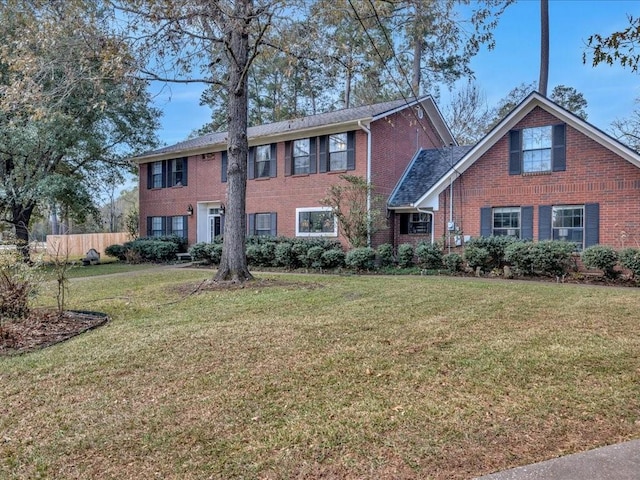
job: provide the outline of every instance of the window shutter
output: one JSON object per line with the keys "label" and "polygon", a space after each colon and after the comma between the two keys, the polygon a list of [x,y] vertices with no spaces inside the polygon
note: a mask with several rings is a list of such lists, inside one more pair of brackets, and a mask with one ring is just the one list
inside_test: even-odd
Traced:
{"label": "window shutter", "polygon": [[488,237],[492,235],[492,222],[493,224],[492,207],[482,207],[480,210],[480,235],[484,237]]}
{"label": "window shutter", "polygon": [[221,182],[223,183],[227,182],[228,157],[228,153],[227,151],[223,151],[222,153],[221,151]]}
{"label": "window shutter", "polygon": [[269,169],[270,177],[274,178],[277,177],[277,144],[273,142],[270,146],[271,152],[270,165]]}
{"label": "window shutter", "polygon": [[169,165],[169,161],[164,160],[166,161],[162,161],[162,185],[161,183],[162,188],[166,188],[168,184],[168,177],[169,173],[168,171]]}
{"label": "window shutter", "polygon": [[187,187],[188,183],[188,158],[184,156],[183,161],[183,172],[182,185]]}
{"label": "window shutter", "polygon": [[409,222],[409,218],[410,214],[406,213],[401,213],[399,217],[400,217],[400,234],[408,234],[409,228],[408,229]]}
{"label": "window shutter", "polygon": [[145,164],[147,171],[147,189],[151,189],[152,187],[152,167],[153,163],[149,163]]}
{"label": "window shutter", "polygon": [[323,173],[327,172],[328,154],[328,136],[320,136],[319,139],[319,173]]}
{"label": "window shutter", "polygon": [[552,159],[553,164],[552,167],[552,171],[566,171],[566,124],[560,124],[553,126],[552,142],[553,140]]}
{"label": "window shutter", "polygon": [[188,239],[188,219],[189,217],[185,215],[184,217],[183,215],[183,235],[185,239]]}
{"label": "window shutter", "polygon": [[539,210],[538,217],[539,215],[538,236],[538,240],[550,240],[552,237],[552,206],[539,206]]}
{"label": "window shutter", "polygon": [[276,211],[271,213],[270,226],[270,235],[275,237],[277,234],[277,215]]}
{"label": "window shutter", "polygon": [[317,141],[316,137],[312,137],[314,138],[310,138],[309,143],[310,156],[309,163],[310,161],[309,170],[309,174],[315,174],[317,171]]}
{"label": "window shutter", "polygon": [[151,236],[152,226],[152,217],[148,217],[150,216],[146,217],[147,228],[147,232],[146,236],[149,237]]}
{"label": "window shutter", "polygon": [[248,152],[248,167],[247,172],[248,179],[253,179],[255,176],[254,171],[255,173],[255,147],[251,147]]}
{"label": "window shutter", "polygon": [[284,176],[291,176],[293,169],[292,161],[293,163],[292,146],[293,141],[289,141],[285,143],[285,165]]}
{"label": "window shutter", "polygon": [[170,235],[172,235],[173,231],[172,228],[173,226],[172,217],[164,217],[166,220],[164,225],[163,226],[163,234]]}
{"label": "window shutter", "polygon": [[347,170],[355,170],[355,133],[356,132],[352,131],[347,133]]}
{"label": "window shutter", "polygon": [[255,235],[255,214],[249,214],[248,217],[248,235]]}
{"label": "window shutter", "polygon": [[166,235],[167,233],[167,225],[168,223],[171,224],[171,222],[166,220],[170,219],[170,217],[164,217],[163,215],[162,220],[162,227],[161,225],[162,231],[162,235]]}
{"label": "window shutter", "polygon": [[599,203],[592,203],[590,204],[585,204],[585,222],[584,226],[585,230],[585,248],[599,244]]}
{"label": "window shutter", "polygon": [[509,155],[509,175],[517,175],[521,174],[522,168],[522,136],[520,130],[511,130],[509,133],[510,138]]}
{"label": "window shutter", "polygon": [[533,240],[533,206],[527,206],[525,207],[521,207],[521,238],[524,240]]}

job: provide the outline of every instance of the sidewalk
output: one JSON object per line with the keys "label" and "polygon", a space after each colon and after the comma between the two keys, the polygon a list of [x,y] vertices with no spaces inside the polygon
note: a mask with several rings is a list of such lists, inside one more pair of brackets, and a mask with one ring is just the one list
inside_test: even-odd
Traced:
{"label": "sidewalk", "polygon": [[640,440],[634,440],[625,443],[608,446],[585,452],[566,456],[538,463],[480,477],[474,480],[640,480]]}

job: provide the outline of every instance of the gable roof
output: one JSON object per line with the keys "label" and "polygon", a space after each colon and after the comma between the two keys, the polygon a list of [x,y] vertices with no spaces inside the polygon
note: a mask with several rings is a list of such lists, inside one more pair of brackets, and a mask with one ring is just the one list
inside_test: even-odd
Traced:
{"label": "gable roof", "polygon": [[[339,110],[305,117],[251,127],[247,131],[250,146],[299,138],[306,133],[318,135],[343,132],[347,129],[358,129],[361,125],[365,125],[410,107],[420,104],[434,125],[439,135],[447,144],[455,141],[432,97],[428,95],[420,98],[406,99],[401,99],[370,105]],[[168,159],[183,156],[226,150],[227,146],[227,132],[217,132],[190,139],[133,157],[132,161],[139,163]]]}
{"label": "gable roof", "polygon": [[425,188],[422,195],[414,204],[419,207],[434,204],[437,200],[437,196],[448,187],[450,181],[454,180],[463,173],[519,122],[535,108],[539,107],[629,162],[640,168],[640,155],[630,148],[591,124],[569,111],[536,92],[532,92],[519,104],[461,159],[435,182],[430,186]]}
{"label": "gable roof", "polygon": [[390,196],[388,202],[388,208],[411,207],[421,197],[424,192],[430,188],[458,162],[472,147],[468,146],[452,146],[447,148],[433,149],[420,149],[411,161]]}

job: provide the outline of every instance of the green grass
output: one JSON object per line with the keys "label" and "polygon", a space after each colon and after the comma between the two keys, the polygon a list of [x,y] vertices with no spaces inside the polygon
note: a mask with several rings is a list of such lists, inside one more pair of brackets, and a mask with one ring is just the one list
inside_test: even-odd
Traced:
{"label": "green grass", "polygon": [[[637,289],[597,288],[569,285],[432,277],[350,277],[259,274],[258,279],[277,279],[279,284],[189,294],[211,271],[171,269],[72,280],[70,307],[106,311],[113,319],[108,325],[51,348],[19,357],[0,359],[0,478],[169,478],[173,479],[390,478],[465,478],[640,436],[640,331],[637,324],[640,299]],[[41,301],[54,304],[46,295]]]}
{"label": "green grass", "polygon": [[[78,260],[68,266],[67,273],[67,278],[76,278],[98,276],[119,273],[124,273],[154,268],[158,268],[159,265],[150,263],[136,264],[130,264],[113,260],[107,260],[95,265],[83,266],[82,261]],[[56,267],[50,263],[45,263],[42,267],[45,279],[52,279],[56,278]]]}

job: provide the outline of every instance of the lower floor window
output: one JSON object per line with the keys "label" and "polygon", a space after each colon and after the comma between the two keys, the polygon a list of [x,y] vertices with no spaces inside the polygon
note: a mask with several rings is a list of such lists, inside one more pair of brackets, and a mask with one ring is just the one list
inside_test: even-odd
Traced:
{"label": "lower floor window", "polygon": [[185,220],[183,216],[175,216],[171,218],[171,234],[184,238],[186,237]]}
{"label": "lower floor window", "polygon": [[255,214],[255,235],[266,236],[270,235],[271,231],[271,215],[272,214],[268,213]]}
{"label": "lower floor window", "polygon": [[582,250],[584,243],[584,206],[554,206],[552,209],[552,238],[555,240],[563,240],[576,243],[579,250]]}
{"label": "lower floor window", "polygon": [[152,217],[147,217],[147,236],[154,237],[159,237],[167,235],[174,235],[183,238],[187,238],[187,216],[154,216]]}
{"label": "lower floor window", "polygon": [[151,228],[148,236],[156,237],[163,236],[165,232],[164,231],[164,217],[151,217]]}
{"label": "lower floor window", "polygon": [[296,210],[297,217],[296,228],[296,236],[337,236],[337,224],[336,219],[330,208],[322,207],[324,208],[300,208]]}
{"label": "lower floor window", "polygon": [[404,213],[400,214],[400,234],[431,234],[432,230],[431,214],[422,212],[418,212],[414,213]]}
{"label": "lower floor window", "polygon": [[521,220],[520,222],[521,214],[521,209],[518,207],[509,207],[505,208],[493,208],[493,227],[492,234],[495,236],[509,236],[517,238],[521,237],[520,232]]}

